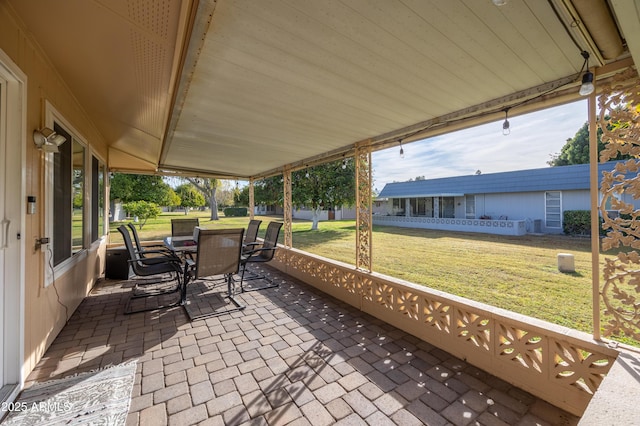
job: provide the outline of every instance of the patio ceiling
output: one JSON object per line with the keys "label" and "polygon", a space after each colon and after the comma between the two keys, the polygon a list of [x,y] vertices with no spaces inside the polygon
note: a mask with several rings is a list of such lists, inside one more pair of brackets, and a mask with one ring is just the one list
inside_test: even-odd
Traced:
{"label": "patio ceiling", "polygon": [[222,177],[246,178],[267,175],[286,165],[300,166],[350,153],[357,142],[370,141],[380,148],[437,132],[501,118],[503,108],[511,106],[510,115],[573,99],[581,79],[582,49],[590,53],[589,65],[602,74],[640,60],[640,13],[634,0],[512,0],[500,8],[488,0],[351,0],[318,2],[287,0],[59,0],[7,0],[108,142],[110,169],[146,172],[175,171]]}

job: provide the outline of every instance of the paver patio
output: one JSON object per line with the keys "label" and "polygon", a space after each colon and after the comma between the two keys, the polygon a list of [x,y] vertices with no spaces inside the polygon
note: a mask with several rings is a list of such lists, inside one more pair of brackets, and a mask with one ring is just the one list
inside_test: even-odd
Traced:
{"label": "paver patio", "polygon": [[82,303],[29,377],[26,385],[137,359],[137,372],[127,424],[132,425],[248,424],[295,425],[363,424],[434,425],[516,425],[577,424],[577,418],[408,334],[294,279],[267,267],[282,282],[279,288],[244,293],[236,297],[248,306],[242,311],[190,322],[182,307],[124,316],[123,308],[131,292],[132,281],[102,280]]}

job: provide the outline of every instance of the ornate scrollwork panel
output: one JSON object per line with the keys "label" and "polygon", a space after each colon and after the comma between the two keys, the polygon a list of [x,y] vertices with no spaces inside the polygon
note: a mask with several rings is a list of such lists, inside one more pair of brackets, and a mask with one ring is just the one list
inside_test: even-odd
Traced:
{"label": "ornate scrollwork panel", "polygon": [[611,83],[605,85],[598,99],[600,111],[598,118],[598,125],[602,132],[602,141],[605,147],[600,154],[600,161],[605,162],[622,156],[628,160],[617,164],[612,172],[604,172],[600,188],[601,198],[599,209],[606,235],[602,242],[602,247],[604,251],[626,247],[614,257],[606,257],[603,272],[604,280],[601,290],[601,295],[604,306],[604,332],[605,336],[632,338],[640,342],[640,300],[637,295],[640,291],[640,257],[636,250],[640,248],[640,210],[634,208],[640,198],[640,81],[635,69],[629,69],[614,78]]}
{"label": "ornate scrollwork panel", "polygon": [[292,197],[292,174],[291,169],[287,168],[283,173],[284,197],[284,243],[285,247],[293,247],[292,234],[292,220],[293,216]]}
{"label": "ornate scrollwork panel", "polygon": [[249,200],[250,220],[254,219],[255,206],[254,189],[254,180],[250,178],[249,185]]}
{"label": "ornate scrollwork panel", "polygon": [[366,144],[357,148],[355,153],[356,177],[356,267],[363,270],[372,271],[372,185],[371,148]]}

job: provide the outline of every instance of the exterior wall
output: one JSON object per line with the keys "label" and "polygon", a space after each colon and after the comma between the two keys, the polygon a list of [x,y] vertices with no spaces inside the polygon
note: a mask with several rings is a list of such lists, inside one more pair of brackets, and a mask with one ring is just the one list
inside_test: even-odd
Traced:
{"label": "exterior wall", "polygon": [[[491,221],[479,222],[468,222],[461,219],[466,219],[466,212],[465,197],[455,197],[455,221],[435,220],[426,220],[429,218],[419,217],[392,216],[392,199],[379,209],[383,214],[374,215],[374,223],[383,225],[459,231],[492,233],[506,235],[520,235],[537,232],[552,234],[557,233],[563,233],[562,227],[558,228],[546,227],[545,218],[545,192],[528,192],[526,193],[509,193],[481,194],[475,195],[475,209],[476,219],[483,217],[492,219]],[[590,210],[590,196],[588,190],[577,190],[573,191],[561,191],[561,207],[563,212],[567,210]]]}
{"label": "exterior wall", "polygon": [[[23,187],[27,194],[37,196],[38,206],[35,214],[25,216],[25,241],[32,242],[38,237],[44,236],[44,227],[46,217],[44,181],[44,160],[41,151],[36,149],[31,136],[33,130],[42,128],[44,123],[44,102],[49,101],[61,115],[80,132],[87,142],[92,153],[106,163],[107,157],[107,147],[103,139],[86,116],[82,108],[41,51],[30,39],[27,33],[20,26],[5,3],[0,2],[0,49],[13,60],[27,77],[26,119],[27,123],[26,158]],[[25,301],[24,312],[25,322],[23,378],[29,373],[40,359],[47,348],[94,284],[96,277],[103,271],[107,240],[103,238],[88,249],[78,253],[63,271],[56,271],[54,284],[44,288],[45,270],[48,266],[49,254],[46,250],[35,250],[34,245],[28,242],[23,255],[28,266],[24,272],[25,286]]]}

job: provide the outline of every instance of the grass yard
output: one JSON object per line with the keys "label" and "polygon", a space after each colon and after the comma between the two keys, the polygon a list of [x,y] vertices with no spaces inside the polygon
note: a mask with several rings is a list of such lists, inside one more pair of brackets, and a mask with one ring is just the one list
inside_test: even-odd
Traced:
{"label": "grass yard", "polygon": [[[378,272],[467,298],[587,332],[591,332],[591,256],[589,239],[564,236],[527,236],[515,237],[467,233],[460,233],[404,228],[375,226],[373,230],[373,269]],[[311,231],[309,221],[293,221],[293,247],[350,264],[355,264],[355,221],[320,222],[319,231]],[[170,218],[199,217],[201,226],[208,228],[246,227],[249,217],[223,217],[218,221],[210,221],[207,212],[195,212],[186,216],[182,213],[166,214],[148,222],[139,233],[144,240],[159,240],[170,234]],[[575,255],[576,272],[571,274],[561,273],[557,270],[557,253],[570,253]],[[111,224],[111,242],[117,243],[122,241],[116,228],[121,223]],[[262,237],[268,221],[283,220],[278,217],[256,217],[263,220],[260,232]]]}

